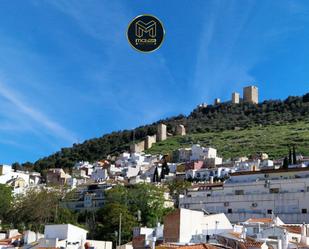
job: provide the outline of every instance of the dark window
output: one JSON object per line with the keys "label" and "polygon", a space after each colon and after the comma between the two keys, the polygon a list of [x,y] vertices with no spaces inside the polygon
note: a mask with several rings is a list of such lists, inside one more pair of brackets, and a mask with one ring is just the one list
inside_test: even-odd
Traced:
{"label": "dark window", "polygon": [[244,190],[235,190],[235,195],[244,195]]}
{"label": "dark window", "polygon": [[305,214],[307,213],[307,209],[305,207],[303,210],[302,208],[302,213]]}
{"label": "dark window", "polygon": [[277,240],[279,238],[276,236],[268,236],[269,239],[273,239]]}
{"label": "dark window", "polygon": [[228,211],[228,213],[232,213],[232,209],[229,208]]}
{"label": "dark window", "polygon": [[272,214],[272,209],[268,209],[267,212],[267,214]]}
{"label": "dark window", "polygon": [[279,188],[272,188],[268,191],[271,193],[279,193]]}

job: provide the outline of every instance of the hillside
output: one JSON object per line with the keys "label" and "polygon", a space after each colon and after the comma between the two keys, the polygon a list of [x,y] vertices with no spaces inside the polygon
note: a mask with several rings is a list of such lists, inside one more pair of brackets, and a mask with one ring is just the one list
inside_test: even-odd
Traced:
{"label": "hillside", "polygon": [[[194,109],[188,116],[181,115],[162,120],[149,125],[139,127],[134,130],[126,130],[114,132],[101,137],[88,140],[80,144],[75,144],[69,148],[62,148],[59,152],[38,160],[34,164],[28,163],[22,164],[28,168],[34,168],[39,171],[47,168],[56,167],[68,168],[73,166],[76,161],[84,160],[91,161],[103,159],[112,154],[117,154],[128,149],[133,140],[133,133],[135,137],[135,141],[141,140],[147,135],[155,134],[157,123],[164,122],[167,126],[168,132],[173,133],[176,124],[181,124],[185,125],[188,134],[192,134],[192,137],[198,136],[206,142],[212,133],[214,137],[234,135],[236,137],[240,135],[246,137],[246,131],[232,132],[235,128],[244,130],[246,128],[253,138],[254,137],[255,127],[260,125],[265,126],[271,126],[270,129],[275,129],[273,125],[287,125],[293,123],[288,129],[297,129],[292,126],[298,124],[298,122],[309,120],[309,93],[303,96],[295,97],[289,97],[285,100],[270,100],[262,102],[257,105],[245,103],[238,104],[224,103],[215,106],[211,105],[207,107]],[[250,139],[251,144],[247,149],[244,142],[243,147],[237,146],[234,139],[229,150],[220,148],[219,141],[213,143],[222,153],[222,155],[236,154],[244,154],[244,151],[253,146],[259,147],[260,141]],[[279,137],[274,140],[282,144],[290,142]],[[273,152],[275,156],[282,155],[283,151],[279,152]],[[166,143],[172,143],[178,139],[174,138]],[[272,146],[276,146],[272,140]],[[278,132],[274,134],[281,136]]]}
{"label": "hillside", "polygon": [[282,124],[262,126],[258,126],[238,131],[234,130],[230,130],[219,132],[214,132],[191,134],[183,137],[179,136],[172,137],[165,141],[157,143],[150,149],[145,152],[166,154],[183,147],[190,147],[193,143],[198,143],[204,146],[211,146],[217,149],[220,156],[223,156],[225,159],[240,156],[249,156],[261,152],[269,154],[270,158],[281,158],[288,155],[288,146],[295,145],[297,152],[305,155],[309,155],[309,121],[301,121],[288,124]]}

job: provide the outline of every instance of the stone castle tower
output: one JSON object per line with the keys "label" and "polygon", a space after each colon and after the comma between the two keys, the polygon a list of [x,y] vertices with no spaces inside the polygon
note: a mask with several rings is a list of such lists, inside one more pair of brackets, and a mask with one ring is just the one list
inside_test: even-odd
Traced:
{"label": "stone castle tower", "polygon": [[255,86],[248,86],[243,88],[243,101],[249,103],[258,104],[258,88]]}
{"label": "stone castle tower", "polygon": [[164,124],[158,124],[157,129],[157,141],[162,141],[166,140],[167,136],[167,132],[166,125]]}
{"label": "stone castle tower", "polygon": [[240,94],[236,92],[232,93],[232,103],[235,104],[239,104],[240,102]]}

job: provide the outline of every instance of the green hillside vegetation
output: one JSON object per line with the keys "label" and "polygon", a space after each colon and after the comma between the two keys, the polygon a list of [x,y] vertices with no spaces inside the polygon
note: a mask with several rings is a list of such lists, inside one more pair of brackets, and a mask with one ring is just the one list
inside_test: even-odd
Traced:
{"label": "green hillside vegetation", "polygon": [[[87,140],[80,144],[73,144],[73,146],[68,148],[63,148],[59,151],[49,156],[40,159],[33,164],[28,162],[21,165],[24,169],[41,171],[47,168],[59,167],[64,168],[71,168],[77,161],[86,160],[90,162],[103,159],[110,155],[116,155],[124,151],[129,149],[129,145],[134,141],[138,141],[144,139],[146,135],[152,135],[156,133],[156,125],[162,122],[166,124],[168,133],[173,133],[177,124],[183,124],[186,128],[188,134],[199,137],[197,140],[202,140],[206,143],[211,143],[218,148],[222,155],[228,155],[243,154],[252,150],[248,148],[256,147],[258,150],[262,144],[259,139],[250,140],[245,131],[237,132],[233,130],[238,129],[247,129],[252,132],[250,137],[263,136],[254,134],[256,127],[260,125],[265,126],[271,125],[270,129],[276,128],[272,125],[285,125],[309,120],[309,93],[303,96],[295,97],[289,97],[285,100],[270,100],[262,102],[257,105],[246,103],[238,104],[224,103],[215,106],[211,105],[205,108],[196,108],[187,116],[181,115],[161,120],[152,124],[139,127],[133,130],[127,130],[119,131],[104,135],[102,137]],[[263,145],[267,150],[267,146],[279,146],[278,149],[272,149],[273,156],[283,155],[282,144],[289,143],[288,139],[284,134],[280,134],[286,138],[270,140],[271,143]],[[236,139],[231,145],[234,145],[228,150],[220,145],[220,136],[228,137],[229,136],[243,137],[243,139],[238,138],[243,144],[235,144]],[[173,143],[177,146],[177,138],[173,138],[166,143]],[[12,166],[16,168],[20,168],[20,164],[16,163]],[[244,147],[240,145],[250,144],[250,147]],[[296,130],[291,126],[292,131]],[[243,140],[248,140],[247,144]],[[276,145],[277,140],[280,144]],[[212,136],[212,140],[208,139]]]}
{"label": "green hillside vegetation", "polygon": [[162,142],[157,143],[150,149],[146,151],[147,153],[162,154],[169,154],[179,148],[190,147],[193,143],[198,143],[204,146],[211,146],[217,149],[220,156],[226,159],[241,156],[248,156],[263,152],[267,153],[271,158],[275,159],[284,157],[288,155],[288,146],[296,145],[297,152],[303,155],[309,155],[309,121],[300,121],[287,124],[282,124],[262,126],[257,126],[242,130],[230,130],[219,132],[213,132],[192,134],[181,137],[181,136],[172,137]]}

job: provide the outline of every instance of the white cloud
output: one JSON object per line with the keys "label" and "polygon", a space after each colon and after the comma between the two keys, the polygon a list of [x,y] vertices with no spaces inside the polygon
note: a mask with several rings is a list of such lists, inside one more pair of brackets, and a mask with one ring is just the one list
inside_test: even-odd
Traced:
{"label": "white cloud", "polygon": [[[28,118],[40,126],[42,126],[49,135],[53,137],[57,137],[66,141],[70,143],[77,141],[77,140],[74,134],[67,130],[58,123],[54,121],[46,115],[41,112],[37,109],[27,104],[23,98],[19,94],[8,87],[2,82],[0,82],[0,96],[10,103],[12,104],[13,108],[5,110],[9,116],[11,112],[17,112],[21,113]],[[13,129],[14,125],[8,128],[8,124],[4,124],[8,130],[9,128]],[[15,123],[17,130],[19,127]]]}

